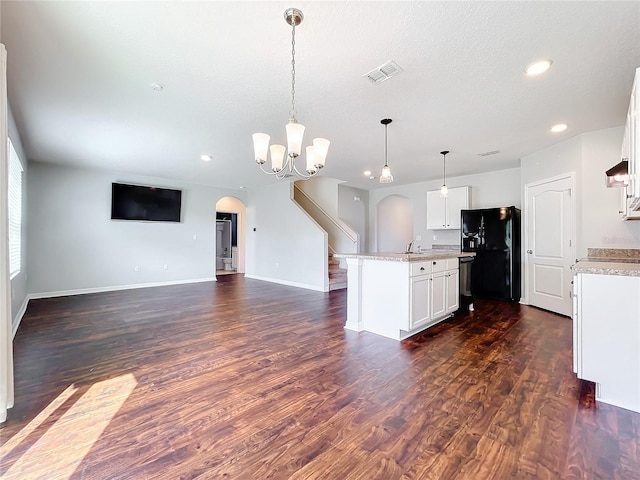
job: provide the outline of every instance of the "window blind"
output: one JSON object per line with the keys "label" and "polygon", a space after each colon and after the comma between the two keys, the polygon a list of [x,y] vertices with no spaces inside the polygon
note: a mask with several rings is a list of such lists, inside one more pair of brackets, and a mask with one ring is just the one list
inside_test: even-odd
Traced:
{"label": "window blind", "polygon": [[8,144],[9,151],[8,201],[9,237],[9,250],[10,278],[14,278],[21,271],[21,256],[22,204],[22,176],[23,168],[14,148],[9,138]]}

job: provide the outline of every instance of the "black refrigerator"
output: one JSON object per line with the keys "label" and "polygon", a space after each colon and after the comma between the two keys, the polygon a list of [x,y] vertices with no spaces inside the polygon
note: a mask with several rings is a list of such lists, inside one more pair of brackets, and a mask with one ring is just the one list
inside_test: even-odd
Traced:
{"label": "black refrigerator", "polygon": [[476,253],[471,269],[471,294],[475,297],[513,301],[519,301],[521,294],[521,213],[519,209],[512,206],[508,207],[468,210],[461,210],[461,251],[466,252],[472,252]]}

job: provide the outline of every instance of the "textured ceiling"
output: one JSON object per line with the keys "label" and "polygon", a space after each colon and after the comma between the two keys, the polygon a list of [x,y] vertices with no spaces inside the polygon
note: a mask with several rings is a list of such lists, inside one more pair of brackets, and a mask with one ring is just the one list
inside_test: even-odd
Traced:
{"label": "textured ceiling", "polygon": [[[1,1],[1,39],[8,49],[9,97],[28,159],[153,176],[234,188],[259,186],[275,181],[259,171],[253,160],[251,133],[262,131],[272,135],[272,142],[284,143],[290,103],[290,30],[282,14],[291,5],[302,10],[306,18],[296,32],[297,96],[298,120],[307,127],[304,145],[318,135],[332,140],[324,174],[364,189],[380,187],[361,173],[368,168],[377,176],[384,162],[384,129],[379,120],[390,116],[388,157],[397,185],[442,177],[442,150],[448,149],[447,172],[452,176],[516,167],[521,157],[578,134],[624,124],[634,71],[640,64],[640,2],[279,2],[17,2]],[[372,85],[361,75],[391,59],[405,70],[382,84]],[[553,58],[553,67],[539,78],[526,77],[522,71],[527,64],[539,58]],[[558,122],[568,123],[568,131],[552,135],[548,128]],[[198,158],[206,152],[215,158],[206,164]],[[502,153],[481,158],[478,153],[495,150]],[[160,93],[149,86],[155,82],[165,85]]]}

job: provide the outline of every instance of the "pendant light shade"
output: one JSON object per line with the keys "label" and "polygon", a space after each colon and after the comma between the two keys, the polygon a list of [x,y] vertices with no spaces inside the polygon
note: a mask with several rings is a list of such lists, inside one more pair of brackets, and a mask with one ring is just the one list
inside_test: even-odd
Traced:
{"label": "pendant light shade", "polygon": [[315,138],[313,141],[313,145],[315,149],[316,161],[314,165],[317,169],[324,168],[330,142],[327,138]]}
{"label": "pendant light shade", "polygon": [[448,188],[446,185],[446,155],[450,152],[448,151],[442,151],[439,153],[443,155],[443,184],[441,187],[440,192],[442,197],[447,197],[448,193]]}
{"label": "pendant light shade", "polygon": [[387,140],[387,127],[392,121],[392,119],[382,119],[380,123],[384,125],[385,129],[385,163],[382,169],[379,181],[382,183],[392,183],[394,179],[389,166],[388,167],[387,150],[388,143]]}
{"label": "pendant light shade", "polygon": [[264,133],[254,133],[253,136],[253,140],[255,157],[255,161],[260,165],[264,164],[266,161],[269,148],[269,144],[270,136]]}
{"label": "pendant light shade", "polygon": [[284,160],[285,152],[285,146],[275,144],[270,146],[272,169],[273,172],[276,173],[280,172],[282,169]]}
{"label": "pendant light shade", "polygon": [[289,156],[296,157],[300,155],[305,127],[301,124],[294,122],[290,121],[286,126],[287,144],[287,149],[289,153]]}

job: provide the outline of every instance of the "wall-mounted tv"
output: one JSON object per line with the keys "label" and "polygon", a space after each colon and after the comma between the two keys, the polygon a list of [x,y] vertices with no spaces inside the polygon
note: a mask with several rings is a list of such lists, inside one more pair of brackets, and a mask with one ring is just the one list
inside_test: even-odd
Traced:
{"label": "wall-mounted tv", "polygon": [[112,183],[111,219],[118,220],[154,221],[167,222],[180,222],[181,204],[181,190],[168,189],[150,186],[133,185],[118,183]]}

